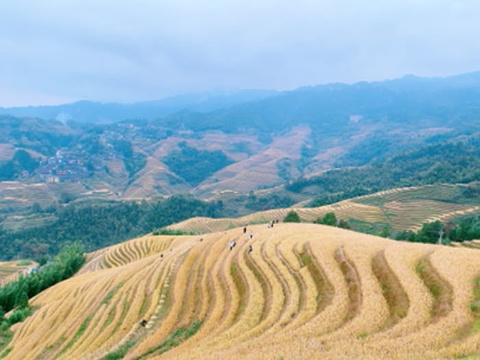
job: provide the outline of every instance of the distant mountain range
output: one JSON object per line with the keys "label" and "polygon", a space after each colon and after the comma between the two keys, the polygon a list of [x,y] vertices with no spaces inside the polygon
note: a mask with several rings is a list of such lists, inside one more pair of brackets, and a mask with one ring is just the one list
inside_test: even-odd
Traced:
{"label": "distant mountain range", "polygon": [[21,117],[36,117],[46,119],[64,121],[74,121],[83,123],[102,124],[115,122],[128,119],[147,119],[151,120],[166,116],[182,110],[189,110],[201,112],[207,112],[224,108],[249,101],[260,100],[278,94],[272,90],[232,90],[230,91],[221,91],[197,93],[170,97],[162,100],[141,102],[129,104],[111,103],[103,103],[88,101],[82,101],[54,106],[35,106],[0,108],[0,114]]}
{"label": "distant mountain range", "polygon": [[[480,132],[480,72],[443,78],[424,78],[409,76],[389,81],[323,85],[282,92],[255,90],[180,96],[164,100],[126,105],[85,102],[54,106],[1,109],[0,122],[0,180],[18,181],[22,188],[37,183],[51,184],[64,190],[54,193],[76,197],[87,194],[112,198],[138,198],[189,192],[204,198],[220,198],[229,194],[246,194],[251,191],[281,185],[300,176],[311,176],[333,168],[362,166],[429,145],[475,135]],[[21,202],[9,197],[8,206]]]}

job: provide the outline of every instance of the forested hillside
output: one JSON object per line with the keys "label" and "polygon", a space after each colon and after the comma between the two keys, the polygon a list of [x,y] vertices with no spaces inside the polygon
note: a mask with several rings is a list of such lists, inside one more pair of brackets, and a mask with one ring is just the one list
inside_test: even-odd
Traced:
{"label": "forested hillside", "polygon": [[222,203],[208,203],[186,196],[174,196],[163,201],[139,202],[111,202],[82,206],[68,206],[58,211],[54,220],[43,225],[24,230],[12,231],[0,228],[0,247],[2,251],[0,255],[1,260],[13,258],[39,258],[43,256],[56,254],[65,243],[80,241],[88,252],[106,246],[124,241],[178,221],[195,216],[218,216],[222,210]]}
{"label": "forested hillside", "polygon": [[[296,180],[286,186],[242,196],[235,196],[219,201],[213,200],[208,202],[189,196],[175,196],[162,201],[103,201],[99,203],[71,200],[68,205],[49,207],[34,205],[21,212],[0,216],[0,241],[6,247],[2,259],[29,257],[37,258],[43,254],[55,253],[64,242],[81,240],[88,250],[116,243],[195,216],[220,217],[236,217],[257,211],[289,207],[302,199],[304,204],[311,207],[330,204],[358,196],[395,188],[447,183],[469,183],[480,180],[480,149],[478,137],[470,136],[457,141],[431,145],[358,168],[333,170],[316,177]],[[480,193],[478,185],[472,184],[468,187],[458,188],[457,199],[436,195],[426,188],[424,195],[416,195],[428,202],[409,205],[383,205],[378,211],[388,216],[377,216],[366,223],[352,223],[354,229],[380,235],[386,226],[389,232],[407,230],[414,226],[421,226],[421,219],[426,220],[432,215],[464,209],[445,205],[445,202],[461,205],[477,206]],[[204,151],[205,162],[210,161],[212,152]],[[362,199],[368,205],[380,205]],[[353,219],[364,221],[364,217],[353,217]],[[108,232],[104,231],[108,223]],[[193,151],[186,147],[187,152]],[[171,161],[177,161],[174,156]],[[427,201],[441,201],[435,203]]]}
{"label": "forested hillside", "polygon": [[[0,179],[28,184],[55,184],[67,188],[72,184],[81,184],[77,197],[90,191],[109,191],[111,199],[138,198],[189,192],[203,198],[220,197],[228,191],[239,194],[279,185],[302,176],[310,177],[330,169],[366,165],[426,146],[440,144],[480,132],[477,116],[479,110],[480,74],[473,73],[446,78],[428,78],[406,77],[396,80],[348,85],[336,84],[308,87],[282,92],[247,92],[218,100],[218,106],[197,107],[199,100],[178,100],[177,110],[166,113],[156,109],[155,104],[131,105],[121,118],[123,106],[77,103],[54,110],[47,108],[12,110],[12,114],[34,115],[47,118],[19,118],[2,114],[0,121],[3,131],[0,135]],[[109,107],[117,122],[100,124],[93,118]],[[63,122],[51,119],[52,111],[75,109]],[[451,181],[442,175],[442,181]]]}
{"label": "forested hillside", "polygon": [[364,167],[350,169],[338,169],[326,172],[320,176],[296,180],[286,186],[287,190],[297,193],[307,193],[317,197],[310,202],[310,206],[319,206],[344,199],[393,188],[398,187],[412,186],[441,183],[467,183],[480,180],[480,136],[462,138],[462,140],[427,146],[423,148],[392,157],[383,162],[378,161]]}

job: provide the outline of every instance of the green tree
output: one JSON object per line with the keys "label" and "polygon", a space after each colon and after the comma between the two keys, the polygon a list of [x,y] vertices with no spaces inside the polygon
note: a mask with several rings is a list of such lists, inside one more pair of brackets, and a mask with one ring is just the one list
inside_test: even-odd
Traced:
{"label": "green tree", "polygon": [[288,223],[299,223],[301,220],[299,216],[296,212],[292,210],[287,214],[283,220],[283,222]]}
{"label": "green tree", "polygon": [[423,224],[422,228],[417,234],[415,238],[415,242],[429,243],[433,243],[431,244],[437,243],[440,236],[444,229],[443,223],[437,220],[438,221]]}
{"label": "green tree", "polygon": [[412,231],[408,230],[406,231],[402,231],[397,234],[395,238],[396,240],[400,240],[412,242],[416,242],[415,241],[416,234]]}
{"label": "green tree", "polygon": [[341,219],[338,224],[339,229],[340,228],[347,229],[351,229],[351,225],[350,224],[347,220]]}
{"label": "green tree", "polygon": [[379,235],[384,238],[386,238],[390,237],[391,234],[391,230],[389,226],[384,226],[384,227],[380,233]]}
{"label": "green tree", "polygon": [[317,221],[317,223],[330,226],[337,226],[337,220],[336,216],[334,212],[327,212],[322,218]]}
{"label": "green tree", "polygon": [[15,308],[21,309],[30,307],[29,306],[29,299],[27,291],[28,290],[25,284],[22,284],[20,289],[17,294],[15,300],[15,305],[14,303]]}

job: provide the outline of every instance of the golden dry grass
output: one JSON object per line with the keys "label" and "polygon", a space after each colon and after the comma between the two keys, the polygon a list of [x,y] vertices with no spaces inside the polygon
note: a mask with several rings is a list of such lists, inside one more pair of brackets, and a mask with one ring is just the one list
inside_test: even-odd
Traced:
{"label": "golden dry grass", "polygon": [[[472,249],[399,242],[340,229],[311,224],[277,224],[272,230],[265,225],[249,226],[254,238],[249,239],[240,228],[203,235],[201,242],[199,236],[148,236],[108,248],[92,254],[82,273],[39,294],[30,302],[39,309],[25,321],[13,327],[14,335],[7,359],[97,359],[127,344],[133,344],[125,358],[135,359],[156,348],[147,358],[188,359],[275,359],[285,358],[340,359],[446,359],[477,354],[480,350],[478,318],[471,305],[479,294],[474,293],[474,281],[480,277],[480,252]],[[176,346],[163,353],[157,348],[180,329],[190,329],[195,322],[202,322],[194,336],[181,339]],[[230,252],[229,241],[236,241],[237,245]],[[148,322],[145,328],[138,324],[143,318]],[[246,252],[251,244],[253,252]]]}

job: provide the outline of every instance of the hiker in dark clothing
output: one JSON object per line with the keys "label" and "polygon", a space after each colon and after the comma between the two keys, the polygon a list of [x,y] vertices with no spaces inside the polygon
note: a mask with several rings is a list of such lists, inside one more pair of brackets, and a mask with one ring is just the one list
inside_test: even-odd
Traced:
{"label": "hiker in dark clothing", "polygon": [[231,241],[230,244],[230,251],[236,246],[236,242],[235,241]]}
{"label": "hiker in dark clothing", "polygon": [[247,252],[247,253],[251,253],[253,250],[253,249],[252,245],[249,245]]}
{"label": "hiker in dark clothing", "polygon": [[243,233],[246,233],[247,229],[246,225],[243,229]]}
{"label": "hiker in dark clothing", "polygon": [[148,322],[144,319],[140,322],[140,324],[142,327],[146,327],[146,326]]}

